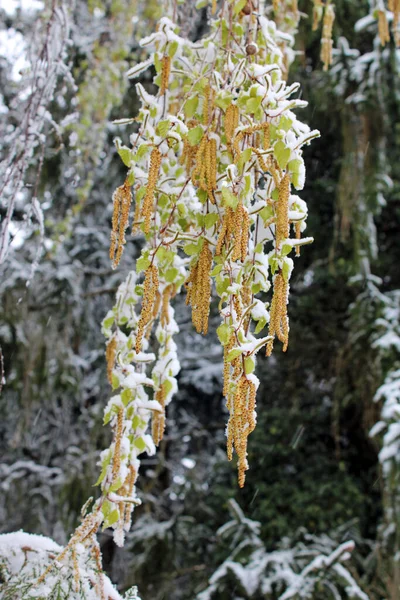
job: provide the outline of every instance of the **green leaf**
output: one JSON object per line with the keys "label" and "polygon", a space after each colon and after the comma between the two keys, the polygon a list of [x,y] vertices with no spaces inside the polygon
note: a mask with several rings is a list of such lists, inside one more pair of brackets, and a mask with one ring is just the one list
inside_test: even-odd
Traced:
{"label": "green leaf", "polygon": [[173,383],[168,379],[166,379],[163,383],[163,389],[165,394],[167,395],[172,391],[173,387]]}
{"label": "green leaf", "polygon": [[255,368],[255,360],[251,357],[249,356],[244,359],[244,368],[246,375],[248,375],[254,372]]}
{"label": "green leaf", "polygon": [[246,107],[249,113],[253,114],[257,111],[261,104],[262,99],[260,95],[256,97],[252,97],[248,99],[246,103]]}
{"label": "green leaf", "polygon": [[134,157],[135,161],[139,161],[149,152],[150,148],[147,144],[140,144],[137,149]]}
{"label": "green leaf", "polygon": [[293,124],[291,119],[285,115],[283,115],[280,120],[278,128],[281,129],[282,129],[287,132],[291,129],[292,125]]}
{"label": "green leaf", "polygon": [[293,246],[289,244],[283,244],[281,251],[281,255],[284,257],[288,255],[293,250]]}
{"label": "green leaf", "polygon": [[103,323],[103,327],[106,329],[107,329],[111,328],[115,320],[115,316],[111,316],[111,317],[104,319]]}
{"label": "green leaf", "polygon": [[198,106],[199,100],[198,96],[197,95],[190,98],[185,102],[184,106],[184,110],[185,116],[189,118],[193,117],[196,112]]}
{"label": "green leaf", "polygon": [[246,174],[244,178],[245,180],[244,195],[247,197],[251,189],[251,176],[250,174]]}
{"label": "green leaf", "polygon": [[208,229],[210,228],[217,223],[219,218],[218,214],[214,213],[210,213],[206,215],[205,216],[204,221],[206,229]]}
{"label": "green leaf", "polygon": [[230,325],[223,323],[218,327],[216,331],[219,339],[222,345],[224,346],[229,343],[230,338],[231,336],[232,328]]}
{"label": "green leaf", "polygon": [[119,520],[120,516],[120,514],[118,509],[113,509],[105,519],[103,523],[103,530],[109,527],[110,527]]}
{"label": "green leaf", "polygon": [[169,199],[167,195],[165,194],[161,194],[158,200],[158,205],[160,208],[164,208],[168,205],[169,201]]}
{"label": "green leaf", "polygon": [[168,119],[164,120],[163,120],[158,123],[156,129],[156,133],[162,137],[166,136],[169,130],[170,126],[170,122]]}
{"label": "green leaf", "polygon": [[252,150],[251,148],[247,148],[242,152],[241,153],[237,163],[238,170],[242,173],[245,164],[250,160],[252,154]]}
{"label": "green leaf", "polygon": [[118,153],[120,157],[125,165],[125,166],[130,167],[131,165],[131,151],[128,147],[124,146],[122,146],[118,148]]}
{"label": "green leaf", "polygon": [[268,221],[273,215],[274,214],[272,206],[268,205],[267,204],[259,213],[260,217],[262,218],[264,222]]}
{"label": "green leaf", "polygon": [[101,509],[104,516],[105,517],[107,517],[109,515],[113,505],[112,504],[110,501],[106,500],[104,500],[103,504]]}
{"label": "green leaf", "polygon": [[198,189],[197,192],[197,196],[200,202],[203,204],[207,201],[208,195],[207,191],[202,189]]}
{"label": "green leaf", "polygon": [[211,277],[215,277],[217,275],[222,271],[223,267],[223,265],[221,264],[217,264],[213,269],[210,274]]}
{"label": "green leaf", "polygon": [[110,463],[110,456],[109,456],[103,461],[102,465],[102,469],[100,474],[99,477],[94,485],[94,487],[100,485],[100,484],[104,479],[107,473],[108,466]]}
{"label": "green leaf", "polygon": [[247,3],[247,0],[238,0],[235,5],[233,11],[235,15],[238,15]]}
{"label": "green leaf", "polygon": [[272,193],[271,194],[271,198],[276,201],[279,199],[279,191],[278,189],[274,189]]}
{"label": "green leaf", "polygon": [[219,274],[216,279],[216,288],[217,294],[221,297],[226,291],[230,284],[230,280],[229,277],[223,277]]}
{"label": "green leaf", "polygon": [[252,294],[256,295],[257,294],[261,291],[261,283],[253,283],[252,286]]}
{"label": "green leaf", "polygon": [[271,269],[271,273],[274,275],[278,267],[278,262],[277,258],[273,257],[270,257],[269,260],[269,264]]}
{"label": "green leaf", "polygon": [[161,73],[162,67],[162,63],[160,58],[159,53],[156,52],[154,56],[154,65],[157,73]]}
{"label": "green leaf", "polygon": [[283,265],[282,272],[283,278],[284,276],[285,281],[289,281],[291,270],[291,265],[286,260]]}
{"label": "green leaf", "polygon": [[284,142],[282,141],[277,141],[274,147],[274,153],[277,161],[281,169],[285,169],[289,160],[291,152],[291,150],[285,146]]}
{"label": "green leaf", "polygon": [[112,375],[112,388],[113,390],[117,389],[120,385],[119,379],[113,372]]}
{"label": "green leaf", "polygon": [[238,197],[234,194],[230,188],[223,186],[221,192],[222,192],[223,202],[223,206],[228,206],[234,210],[235,210],[238,204]]}
{"label": "green leaf", "polygon": [[230,362],[231,362],[236,358],[242,354],[242,350],[239,348],[234,348],[228,353],[227,357],[227,361]]}
{"label": "green leaf", "polygon": [[134,442],[134,446],[139,449],[140,452],[142,452],[146,449],[146,445],[143,438],[141,437],[137,438],[136,438]]}
{"label": "green leaf", "polygon": [[138,428],[140,426],[142,421],[138,415],[135,415],[132,420],[132,427],[134,430]]}
{"label": "green leaf", "polygon": [[168,49],[168,53],[169,57],[173,58],[174,57],[179,46],[178,42],[175,40],[170,42],[169,41]]}
{"label": "green leaf", "polygon": [[222,92],[217,95],[215,99],[215,105],[222,109],[224,112],[232,102],[232,94],[228,94],[224,92]]}
{"label": "green leaf", "polygon": [[264,328],[267,322],[266,318],[264,317],[259,320],[255,329],[255,334],[257,334],[261,332]]}
{"label": "green leaf", "polygon": [[110,486],[109,491],[111,491],[111,492],[119,490],[119,489],[122,485],[123,482],[122,481],[120,477]]}
{"label": "green leaf", "polygon": [[190,130],[189,131],[187,135],[190,145],[195,146],[200,142],[203,136],[203,131],[202,127],[199,125],[194,128]]}
{"label": "green leaf", "polygon": [[188,243],[183,247],[183,251],[189,256],[195,255],[198,254],[199,250],[198,244],[192,243]]}
{"label": "green leaf", "polygon": [[249,94],[241,93],[243,94],[240,94],[236,101],[237,105],[242,109],[245,109],[248,101],[250,97]]}
{"label": "green leaf", "polygon": [[125,407],[128,405],[132,398],[132,391],[129,389],[124,389],[121,393],[121,399]]}
{"label": "green leaf", "polygon": [[303,189],[303,181],[304,180],[300,179],[300,173],[297,172],[292,174],[292,183],[296,190],[300,190]]}
{"label": "green leaf", "polygon": [[234,25],[233,23],[233,30],[236,37],[240,38],[243,36],[244,32],[243,26],[239,23],[235,23]]}
{"label": "green leaf", "polygon": [[148,255],[142,255],[137,259],[136,264],[136,272],[139,273],[146,270],[150,265],[150,259]]}
{"label": "green leaf", "polygon": [[171,283],[176,280],[179,270],[176,268],[171,268],[166,271],[165,278],[166,282]]}
{"label": "green leaf", "polygon": [[288,163],[288,167],[289,171],[295,173],[299,173],[300,170],[303,164],[303,160],[301,159],[293,159]]}

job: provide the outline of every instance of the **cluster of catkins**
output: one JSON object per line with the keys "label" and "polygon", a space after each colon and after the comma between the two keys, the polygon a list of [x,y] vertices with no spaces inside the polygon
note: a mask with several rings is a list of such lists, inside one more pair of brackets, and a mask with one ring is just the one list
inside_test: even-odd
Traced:
{"label": "cluster of catkins", "polygon": [[[158,94],[149,94],[140,82],[136,86],[141,105],[129,148],[117,142],[118,152],[129,170],[125,182],[115,190],[111,251],[110,256],[115,268],[124,249],[126,227],[145,236],[145,245],[135,271],[120,288],[116,306],[106,317],[103,328],[108,339],[107,356],[109,377],[115,393],[106,407],[105,418],[114,428],[114,444],[102,454],[102,473],[99,480],[105,499],[105,525],[114,526],[117,543],[122,543],[130,518],[129,508],[137,502],[134,485],[138,468],[138,456],[142,451],[152,452],[163,437],[166,407],[176,389],[176,377],[179,367],[173,335],[177,330],[171,301],[183,288],[196,332],[207,334],[209,324],[210,299],[214,289],[219,301],[221,324],[216,330],[224,352],[223,388],[229,415],[226,433],[228,458],[237,455],[239,486],[244,485],[247,462],[247,438],[256,425],[256,394],[259,382],[254,372],[257,353],[262,350],[269,356],[278,340],[284,351],[288,348],[289,326],[287,311],[290,278],[293,267],[292,255],[299,255],[301,246],[313,241],[302,236],[306,226],[307,205],[295,192],[303,189],[305,177],[302,147],[319,134],[297,119],[294,110],[307,104],[296,98],[299,84],[288,86],[285,79],[290,37],[265,16],[257,1],[226,2],[211,22],[208,36],[195,44],[179,36],[179,28],[167,17],[162,18],[155,32],[140,43],[151,54],[147,60],[133,67],[128,74],[132,79],[154,64]],[[294,16],[298,7],[290,3]],[[135,204],[131,219],[132,194]]]}

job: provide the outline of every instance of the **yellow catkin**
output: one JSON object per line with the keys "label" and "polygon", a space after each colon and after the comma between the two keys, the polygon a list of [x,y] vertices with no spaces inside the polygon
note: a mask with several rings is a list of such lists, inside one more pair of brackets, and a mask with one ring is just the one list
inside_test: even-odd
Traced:
{"label": "yellow catkin", "polygon": [[165,94],[168,88],[171,69],[171,60],[170,56],[163,56],[162,61],[161,77],[160,94]]}
{"label": "yellow catkin", "polygon": [[247,439],[249,435],[255,428],[255,411],[256,387],[254,383],[247,379],[246,375],[242,372],[239,379],[234,387],[234,391],[228,399],[228,407],[230,414],[227,429],[227,452],[229,460],[231,460],[233,449],[235,450],[238,456],[238,478],[239,486],[243,488],[245,481],[245,473],[248,468],[247,457]]}
{"label": "yellow catkin", "polygon": [[154,209],[154,194],[159,172],[161,164],[162,156],[158,148],[153,148],[150,157],[150,162],[148,178],[148,183],[145,196],[144,197],[142,211],[141,215],[144,219],[145,224],[144,229],[145,234],[149,234],[150,230],[151,219]]}
{"label": "yellow catkin", "polygon": [[289,237],[289,221],[288,217],[289,209],[290,185],[290,177],[287,172],[282,179],[279,186],[279,192],[276,211],[276,245],[279,247],[283,241]]}
{"label": "yellow catkin", "polygon": [[250,223],[248,213],[241,203],[239,203],[234,213],[229,207],[226,214],[226,225],[224,230],[224,224],[220,232],[220,235],[217,241],[217,255],[221,253],[222,247],[224,245],[228,246],[230,242],[230,238],[233,233],[234,239],[234,245],[232,255],[232,260],[239,260],[244,261],[247,255]]}
{"label": "yellow catkin", "polygon": [[[259,149],[254,147],[253,149],[252,147],[253,152],[256,154],[260,167],[263,172],[265,172],[269,170],[269,168],[264,155],[261,153]],[[268,157],[267,160],[269,162]]]}
{"label": "yellow catkin", "polygon": [[80,587],[80,572],[76,547],[74,546],[71,550],[71,554],[73,567],[74,589],[75,593],[79,593]]}
{"label": "yellow catkin", "polygon": [[162,296],[158,289],[156,289],[155,292],[155,297],[153,305],[152,316],[153,319],[156,319],[162,302]]}
{"label": "yellow catkin", "polygon": [[106,600],[104,585],[104,578],[102,565],[100,545],[94,537],[91,552],[93,558],[96,566],[97,575],[98,581],[97,580],[96,590],[100,600]]}
{"label": "yellow catkin", "polygon": [[231,364],[228,362],[227,357],[229,353],[235,345],[235,337],[233,333],[230,338],[228,343],[224,347],[224,359],[223,382],[223,396],[228,397],[229,392],[230,380]]}
{"label": "yellow catkin", "polygon": [[211,11],[213,15],[216,13],[217,7],[217,0],[212,0],[212,6]]}
{"label": "yellow catkin", "polygon": [[112,383],[112,373],[114,366],[116,354],[117,345],[117,341],[115,337],[112,337],[109,341],[106,347],[106,351],[107,373],[107,377],[110,384]]}
{"label": "yellow catkin", "polygon": [[[126,482],[127,491],[127,495],[130,499],[133,496],[134,488],[137,477],[137,472],[135,468],[130,464],[128,474]],[[125,503],[125,507],[124,522],[126,529],[130,523],[131,515],[133,509],[133,503]]]}
{"label": "yellow catkin", "polygon": [[277,12],[279,10],[280,0],[273,0],[273,8],[274,12]]}
{"label": "yellow catkin", "polygon": [[[240,294],[241,292],[242,303],[245,308],[249,307],[251,304],[253,299],[253,295],[249,283],[246,283],[242,286]],[[248,312],[244,320],[243,325],[244,330],[247,331],[248,327],[249,327],[251,319],[251,314],[252,313]]]}
{"label": "yellow catkin", "polygon": [[217,177],[217,166],[216,153],[217,149],[216,145],[216,141],[213,137],[212,139],[208,140],[205,149],[205,165],[206,185],[208,197],[212,204],[215,204],[214,190],[216,189],[217,185],[216,181]]}
{"label": "yellow catkin", "polygon": [[141,351],[144,334],[146,326],[149,324],[153,317],[153,311],[156,298],[156,293],[159,287],[158,268],[154,265],[150,265],[146,271],[143,293],[142,307],[138,325],[135,348],[137,354]]}
{"label": "yellow catkin", "polygon": [[121,448],[123,432],[124,412],[122,407],[118,410],[117,417],[117,422],[115,432],[115,438],[114,453],[112,471],[112,482],[114,483],[118,478],[120,469],[121,461]]}
{"label": "yellow catkin", "polygon": [[283,344],[283,351],[285,352],[288,346],[289,330],[289,325],[287,313],[287,306],[288,284],[282,273],[279,273],[275,276],[274,283],[273,297],[270,310],[269,336],[273,338],[267,343],[266,350],[266,355],[270,356],[272,352],[275,335]]}
{"label": "yellow catkin", "polygon": [[202,249],[200,253],[198,261],[193,265],[189,276],[185,283],[187,294],[186,303],[192,305],[192,321],[198,333],[206,334],[208,331],[208,320],[210,307],[211,285],[210,273],[212,265],[212,255],[208,243],[204,241]]}
{"label": "yellow catkin", "polygon": [[225,115],[225,129],[226,139],[229,146],[232,142],[233,136],[235,130],[239,124],[239,109],[237,105],[232,104],[228,106]]}
{"label": "yellow catkin", "polygon": [[192,182],[194,185],[206,190],[207,188],[205,178],[205,155],[207,144],[207,139],[204,135],[196,151],[195,162],[195,166],[192,173]]}
{"label": "yellow catkin", "polygon": [[165,287],[162,294],[161,307],[161,311],[160,322],[162,327],[166,327],[169,323],[169,302],[172,295],[173,286],[170,285]]}
{"label": "yellow catkin", "polygon": [[77,544],[86,541],[90,536],[94,536],[98,529],[101,522],[98,512],[93,512],[86,516],[80,525],[76,529],[69,542],[37,579],[36,585],[39,585],[43,583],[48,575],[57,563],[62,562],[70,550]]}
{"label": "yellow catkin", "polygon": [[247,128],[238,132],[235,136],[233,140],[233,146],[234,159],[236,163],[240,156],[241,151],[240,150],[240,143],[245,137],[260,131],[264,132],[267,128],[266,125],[268,125],[264,122]]}
{"label": "yellow catkin", "polygon": [[242,224],[241,247],[241,261],[244,262],[246,258],[248,250],[249,235],[250,223],[249,214],[247,210],[243,207],[242,216]]}
{"label": "yellow catkin", "polygon": [[[301,222],[299,221],[295,223],[295,227],[296,239],[300,240],[301,238]],[[296,256],[300,256],[300,246],[296,246]]]}
{"label": "yellow catkin", "polygon": [[323,28],[321,44],[321,59],[323,63],[325,72],[327,71],[332,62],[332,47],[333,49],[332,34],[333,25],[335,18],[335,14],[334,9],[332,4],[327,4],[325,8],[323,24]]}
{"label": "yellow catkin", "polygon": [[161,382],[161,384],[155,395],[155,400],[158,401],[162,409],[162,412],[155,411],[153,415],[152,422],[152,434],[153,440],[156,446],[158,446],[163,437],[165,429],[165,403],[166,397],[165,388],[165,384]]}
{"label": "yellow catkin", "polygon": [[183,142],[183,147],[182,154],[179,161],[181,165],[185,166],[188,177],[192,171],[193,164],[196,156],[197,151],[197,147],[191,145],[187,139],[185,138]]}
{"label": "yellow catkin", "polygon": [[222,224],[217,241],[216,250],[216,255],[220,256],[224,247],[228,248],[232,236],[234,231],[235,215],[234,211],[231,207],[227,207],[223,219]]}
{"label": "yellow catkin", "polygon": [[232,260],[237,260],[241,258],[242,252],[242,242],[243,224],[244,212],[246,212],[243,207],[242,203],[240,202],[237,207],[234,213],[233,218],[233,232],[235,241],[232,256]]}
{"label": "yellow catkin", "polygon": [[378,10],[378,30],[380,41],[382,46],[386,46],[386,43],[390,41],[390,36],[389,29],[386,12],[385,10]]}
{"label": "yellow catkin", "polygon": [[317,30],[321,21],[323,14],[323,4],[322,0],[313,0],[314,5],[313,10],[313,19],[312,30],[315,31]]}
{"label": "yellow catkin", "polygon": [[400,14],[400,0],[389,0],[388,8],[393,12],[393,18],[392,27],[393,35],[395,40],[396,46],[400,46],[400,34],[399,30]]}
{"label": "yellow catkin", "polygon": [[267,122],[266,121],[263,125],[263,149],[265,150],[269,149],[270,145],[270,124]]}
{"label": "yellow catkin", "polygon": [[243,310],[240,296],[238,295],[234,295],[233,300],[233,304],[236,315],[236,319],[239,321],[241,320],[243,312]]}
{"label": "yellow catkin", "polygon": [[110,251],[109,255],[112,262],[112,267],[116,268],[120,261],[125,243],[126,243],[125,235],[125,231],[127,227],[129,218],[129,213],[132,200],[131,187],[126,180],[123,185],[118,187],[113,194],[113,208],[112,225]]}

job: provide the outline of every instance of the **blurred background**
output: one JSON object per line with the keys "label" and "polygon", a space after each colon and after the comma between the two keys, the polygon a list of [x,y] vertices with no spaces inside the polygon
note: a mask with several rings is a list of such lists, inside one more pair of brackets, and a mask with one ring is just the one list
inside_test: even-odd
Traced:
{"label": "blurred background", "polygon": [[[201,599],[278,599],[274,576],[277,563],[288,578],[300,573],[306,558],[327,554],[350,539],[357,544],[346,566],[353,582],[339,572],[297,598],[400,599],[400,119],[400,51],[392,42],[381,48],[372,1],[336,0],[333,67],[324,73],[319,60],[321,31],[312,31],[312,1],[299,1],[302,17],[295,43],[296,55],[288,80],[301,81],[302,97],[310,103],[299,117],[322,134],[305,151],[307,182],[302,195],[310,207],[307,233],[316,239],[297,259],[289,306],[291,337],[288,353],[259,358],[258,426],[249,439],[249,469],[244,490],[237,487],[235,465],[226,460],[224,432],[227,414],[222,396],[222,352],[213,330],[220,324],[216,305],[207,338],[194,334],[184,296],[176,299],[180,361],[179,392],[168,409],[167,434],[156,456],[144,459],[138,484],[141,501],[125,549],[116,548],[107,530],[100,536],[106,570],[122,591],[135,583],[143,600],[192,600],[202,592]],[[116,289],[133,267],[142,241],[129,237],[119,269],[112,271],[108,255],[113,189],[124,182],[125,170],[112,141],[117,136],[129,144],[129,128],[111,124],[113,119],[135,116],[138,105],[134,86],[124,76],[130,66],[146,57],[137,41],[152,31],[165,8],[160,1],[103,0],[53,2],[0,0],[0,135],[3,159],[16,142],[16,164],[24,152],[31,153],[21,184],[15,172],[16,205],[10,229],[12,245],[0,269],[0,339],[4,377],[0,398],[0,533],[19,530],[47,535],[63,545],[79,522],[80,509],[89,496],[95,496],[99,451],[108,445],[110,432],[102,426],[102,414],[109,395],[101,320],[113,305]],[[35,79],[28,67],[40,54],[48,20],[54,9],[68,12],[70,27],[60,25],[59,47],[42,46],[64,67],[41,82],[39,104],[48,92],[47,108],[38,112],[37,141],[30,149],[18,128],[27,112]],[[197,11],[189,0],[180,7],[183,29],[194,40],[207,29],[207,5]],[[7,216],[7,189],[0,203],[1,220]],[[142,83],[152,91],[152,71],[143,74]],[[28,199],[38,197],[43,213]]]}

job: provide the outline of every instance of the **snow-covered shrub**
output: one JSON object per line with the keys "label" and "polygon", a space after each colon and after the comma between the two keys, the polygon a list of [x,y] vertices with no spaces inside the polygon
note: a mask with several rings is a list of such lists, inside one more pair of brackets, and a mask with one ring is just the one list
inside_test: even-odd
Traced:
{"label": "snow-covered shrub", "polygon": [[[61,553],[62,548],[51,539],[43,536],[29,534],[22,532],[13,533],[0,535],[0,597],[4,600],[36,600],[40,599],[57,600],[140,600],[134,588],[122,596],[118,593],[109,580],[101,571],[101,564],[99,564],[99,549],[91,555],[86,553],[83,546],[77,546],[74,555],[69,562],[62,564],[54,562],[55,557]],[[39,578],[49,568],[48,576],[44,579]]]}
{"label": "snow-covered shrub", "polygon": [[301,540],[294,544],[288,539],[283,540],[276,551],[268,551],[259,536],[260,523],[247,519],[236,502],[230,500],[230,509],[233,519],[220,528],[217,534],[220,538],[229,541],[231,552],[227,559],[221,564],[211,577],[207,589],[198,594],[197,600],[209,600],[226,598],[264,600],[284,600],[295,599],[326,600],[327,598],[368,600],[368,596],[363,591],[345,563],[349,560],[354,547],[354,542],[350,540],[339,545],[327,535],[316,536],[302,533]]}

